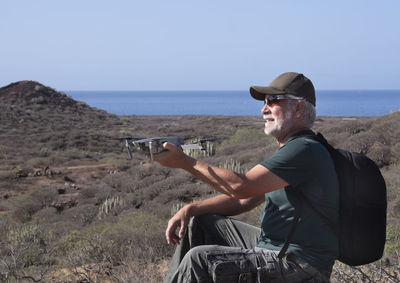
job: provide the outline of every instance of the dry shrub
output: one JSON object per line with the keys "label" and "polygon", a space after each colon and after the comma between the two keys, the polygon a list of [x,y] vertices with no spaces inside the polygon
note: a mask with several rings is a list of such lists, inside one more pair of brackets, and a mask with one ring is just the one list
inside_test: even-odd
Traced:
{"label": "dry shrub", "polygon": [[115,173],[117,174],[110,174],[103,178],[102,181],[115,190],[121,192],[130,192],[134,191],[134,185],[135,181],[132,177],[131,175],[127,174],[119,173]]}
{"label": "dry shrub", "polygon": [[[111,162],[112,166],[118,170],[125,171],[132,167],[133,164],[131,160],[125,159],[112,159]],[[128,157],[128,154],[127,155]]]}
{"label": "dry shrub", "polygon": [[43,168],[47,166],[49,166],[55,164],[50,161],[52,161],[50,158],[46,157],[36,157],[31,159],[26,162],[27,165],[33,168]]}
{"label": "dry shrub", "polygon": [[400,273],[399,269],[400,263],[400,223],[391,224],[389,223],[387,227],[387,237],[385,249],[382,259],[370,264],[357,267],[351,267],[343,264],[337,261],[334,267],[331,278],[332,282],[400,282]]}
{"label": "dry shrub", "polygon": [[192,194],[197,195],[196,188],[197,188],[196,184],[189,182],[187,176],[172,176],[168,177],[165,177],[162,179],[149,185],[146,189],[143,190],[143,194],[146,199],[151,200],[155,199],[157,197],[167,191],[173,191],[180,190],[181,192],[186,191],[192,191]]}
{"label": "dry shrub", "polygon": [[400,164],[393,164],[395,165],[384,167],[386,168],[381,169],[383,177],[384,177],[387,189],[387,198],[389,202],[395,200],[397,196],[398,198],[400,195],[400,174],[399,176],[400,168]]}
{"label": "dry shrub", "polygon": [[173,190],[159,191],[157,196],[155,196],[153,200],[145,204],[145,209],[151,211],[157,215],[164,218],[170,217],[170,213],[173,203],[180,202],[187,203],[191,202],[196,199],[201,199],[205,197],[210,194],[210,190],[204,185],[197,184],[191,183],[193,184],[183,184],[178,188]]}
{"label": "dry shrub", "polygon": [[399,163],[400,159],[400,142],[397,142],[395,145],[391,146],[391,162],[392,164]]}
{"label": "dry shrub", "polygon": [[40,203],[40,209],[45,207],[49,207],[56,198],[58,194],[57,192],[57,188],[53,187],[48,187],[46,186],[34,191],[30,194],[30,198],[36,203]]}
{"label": "dry shrub", "polygon": [[[112,222],[106,222],[101,224],[97,224],[80,231],[74,231],[62,239],[62,244],[59,246],[58,253],[63,258],[64,266],[68,266],[77,273],[75,275],[88,280],[94,280],[103,276],[106,270],[108,275],[122,276],[130,272],[126,270],[126,266],[146,266],[153,265],[159,262],[166,256],[171,255],[171,250],[167,245],[164,239],[164,232],[160,224],[165,221],[149,213],[141,212],[123,214],[117,218],[112,219]],[[140,270],[136,276],[144,276],[146,270]],[[81,271],[89,266],[92,273]]]}
{"label": "dry shrub", "polygon": [[56,208],[52,207],[47,207],[43,208],[34,214],[32,221],[37,221],[41,223],[45,223],[49,225],[56,223],[63,220],[59,213],[58,213]]}
{"label": "dry shrub", "polygon": [[392,211],[393,217],[397,217],[400,218],[400,198],[398,199],[396,199],[396,200],[391,211]]}
{"label": "dry shrub", "polygon": [[348,133],[351,135],[355,135],[364,132],[368,131],[371,127],[372,126],[372,122],[367,120],[367,121],[356,119],[357,120],[349,121],[345,121],[342,123],[337,127],[335,129],[340,132],[344,132],[343,131]]}
{"label": "dry shrub", "polygon": [[374,143],[368,150],[367,156],[370,158],[381,168],[390,164],[392,159],[392,155],[390,147],[379,143]]}
{"label": "dry shrub", "polygon": [[363,132],[356,135],[352,135],[347,139],[341,142],[340,147],[341,147],[348,150],[352,152],[356,152],[360,153],[365,154],[368,152],[369,148],[375,144],[380,141],[380,135],[376,133],[364,132]]}
{"label": "dry shrub", "polygon": [[154,263],[138,262],[136,261],[128,262],[124,265],[116,268],[113,276],[116,282],[124,283],[139,282],[158,283],[163,281],[164,278],[169,266],[169,260],[160,260]]}
{"label": "dry shrub", "polygon": [[93,205],[93,204],[88,203],[88,204],[79,205],[74,207],[68,208],[63,210],[60,214],[62,221],[64,221],[67,223],[73,223],[70,228],[73,229],[78,229],[74,227],[81,227],[86,226],[90,224],[96,219],[98,212],[98,207]]}
{"label": "dry shrub", "polygon": [[15,175],[10,171],[8,170],[4,171],[6,170],[1,170],[0,173],[0,181],[8,181],[14,178]]}
{"label": "dry shrub", "polygon": [[400,282],[399,272],[398,269],[398,265],[394,265],[390,263],[385,264],[382,260],[374,263],[358,267],[353,267],[342,264],[338,262],[335,265],[331,277],[331,282]]}
{"label": "dry shrub", "polygon": [[30,198],[25,196],[26,197],[21,197],[18,202],[14,202],[14,207],[12,211],[11,210],[11,214],[15,220],[19,221],[20,223],[24,223],[29,222],[32,218],[33,214],[40,210],[42,208],[42,204],[36,200]]}
{"label": "dry shrub", "polygon": [[93,186],[86,187],[81,189],[80,192],[81,197],[85,199],[93,199],[96,195],[97,191],[97,187],[92,185]]}
{"label": "dry shrub", "polygon": [[102,202],[111,196],[113,191],[112,187],[111,187],[107,184],[105,182],[101,181],[102,182],[97,182],[97,183],[92,185],[95,189],[96,190],[95,195],[97,205],[98,204]]}
{"label": "dry shrub", "polygon": [[54,268],[55,262],[54,254],[55,240],[52,231],[39,224],[26,224],[22,225],[6,221],[1,223],[0,240],[0,270],[0,281],[5,282],[32,282],[30,281],[38,282],[43,280],[50,271]]}

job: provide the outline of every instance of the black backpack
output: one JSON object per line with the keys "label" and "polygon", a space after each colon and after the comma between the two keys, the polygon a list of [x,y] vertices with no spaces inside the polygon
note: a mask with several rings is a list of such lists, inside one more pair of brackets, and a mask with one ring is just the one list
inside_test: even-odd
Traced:
{"label": "black backpack", "polygon": [[[339,223],[336,224],[324,215],[300,192],[298,196],[304,200],[331,228],[335,233],[339,242],[339,255],[338,260],[350,266],[356,266],[371,263],[381,258],[383,254],[386,238],[386,211],[387,207],[386,188],[385,182],[377,165],[369,158],[361,154],[333,148],[319,132],[318,135],[304,135],[298,137],[306,137],[317,141],[324,145],[329,152],[333,160],[339,183]],[[299,217],[298,209],[296,209],[294,220],[290,231],[283,247],[279,255],[281,258],[285,254],[292,236],[294,233]]]}

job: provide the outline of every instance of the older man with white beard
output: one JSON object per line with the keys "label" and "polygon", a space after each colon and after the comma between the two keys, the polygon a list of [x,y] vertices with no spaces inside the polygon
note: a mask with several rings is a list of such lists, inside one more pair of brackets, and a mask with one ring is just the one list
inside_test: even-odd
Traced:
{"label": "older man with white beard", "polygon": [[[171,218],[166,229],[166,239],[169,244],[178,245],[164,282],[328,282],[334,261],[338,254],[338,244],[335,234],[304,200],[300,193],[326,216],[334,221],[338,220],[338,182],[332,159],[326,149],[320,144],[307,136],[314,134],[311,130],[315,117],[315,92],[312,82],[302,74],[291,72],[280,74],[269,86],[250,86],[250,93],[253,98],[264,101],[264,105],[261,110],[265,123],[265,133],[276,138],[279,148],[274,155],[242,174],[210,165],[187,156],[177,147],[168,143],[163,144],[165,151],[156,156],[155,160],[164,166],[184,169],[222,194],[215,197],[186,205]],[[261,214],[261,229],[227,217],[248,211],[264,203],[264,207]],[[296,221],[297,229],[290,232]],[[290,241],[286,239],[291,232]]]}

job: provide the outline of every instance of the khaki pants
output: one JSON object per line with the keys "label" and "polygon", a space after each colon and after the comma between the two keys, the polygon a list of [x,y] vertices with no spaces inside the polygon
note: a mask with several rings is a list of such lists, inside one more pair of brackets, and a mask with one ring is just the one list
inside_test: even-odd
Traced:
{"label": "khaki pants", "polygon": [[290,254],[281,259],[277,256],[280,251],[273,251],[256,247],[258,237],[260,233],[259,228],[226,217],[213,215],[204,215],[192,218],[184,237],[176,249],[164,283],[174,282],[219,282],[223,283],[240,282],[329,282],[329,274],[320,271]]}

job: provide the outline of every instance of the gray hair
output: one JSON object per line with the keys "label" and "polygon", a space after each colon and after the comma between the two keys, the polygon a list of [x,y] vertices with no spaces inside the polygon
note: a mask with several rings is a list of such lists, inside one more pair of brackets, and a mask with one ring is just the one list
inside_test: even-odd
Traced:
{"label": "gray hair", "polygon": [[306,123],[309,128],[312,128],[316,119],[316,110],[314,105],[309,102],[305,100],[304,99],[305,106],[305,110],[303,116],[303,121]]}
{"label": "gray hair", "polygon": [[298,97],[288,94],[284,96],[287,96],[289,99],[289,104],[293,106],[297,104],[297,102],[301,100],[302,101],[305,103],[305,109],[302,117],[301,118],[304,123],[310,128],[313,126],[316,119],[316,111],[315,106],[303,98]]}

